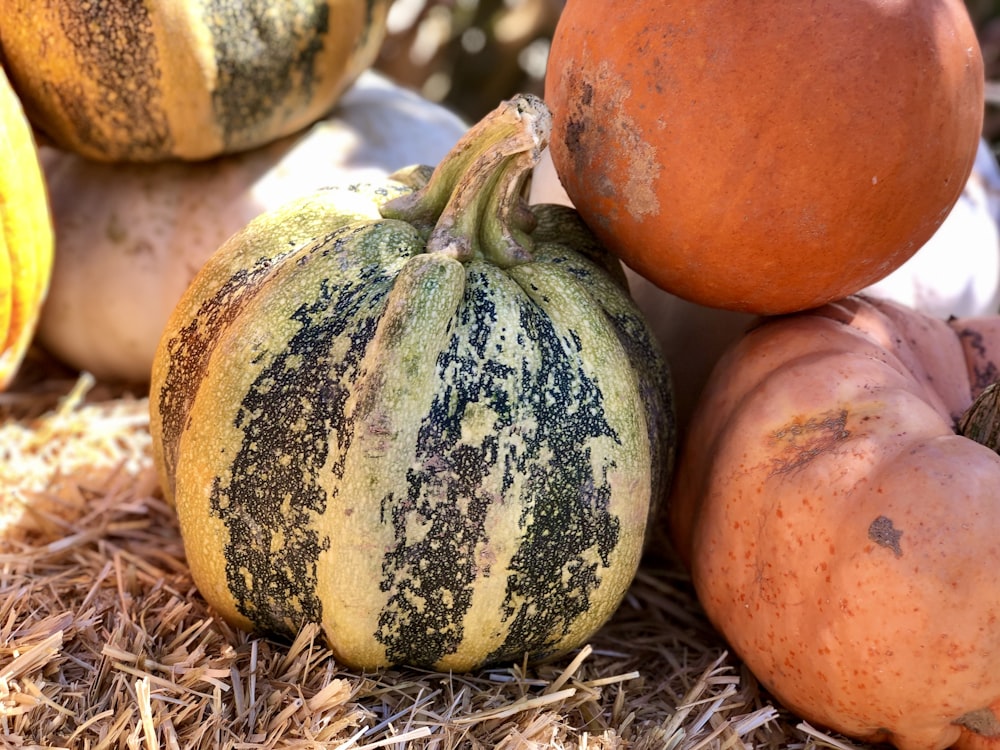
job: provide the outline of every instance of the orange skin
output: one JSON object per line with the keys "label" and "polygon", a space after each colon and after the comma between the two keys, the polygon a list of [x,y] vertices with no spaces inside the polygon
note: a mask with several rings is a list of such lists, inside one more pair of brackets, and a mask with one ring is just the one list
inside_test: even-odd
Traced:
{"label": "orange skin", "polygon": [[1000,455],[955,432],[955,420],[969,406],[978,387],[969,376],[996,370],[1000,357],[1000,317],[944,322],[891,303],[852,297],[810,312],[773,319],[748,332],[718,363],[699,402],[680,457],[669,507],[671,533],[710,620],[775,698],[805,719],[863,740],[892,743],[903,750],[999,748],[1000,731]]}
{"label": "orange skin", "polygon": [[703,305],[760,314],[775,314],[810,308],[859,291],[897,268],[930,238],[959,197],[974,160],[983,117],[983,63],[974,30],[962,0],[763,0],[747,3],[718,0],[653,1],[569,0],[557,26],[549,58],[544,97],[555,115],[551,147],[555,168],[576,208],[602,241],[634,270],[667,291]]}

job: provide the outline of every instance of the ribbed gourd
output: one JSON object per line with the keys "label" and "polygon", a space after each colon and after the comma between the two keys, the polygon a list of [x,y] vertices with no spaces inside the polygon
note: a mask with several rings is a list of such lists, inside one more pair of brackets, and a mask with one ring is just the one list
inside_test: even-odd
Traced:
{"label": "ribbed gourd", "polygon": [[112,0],[100,2],[0,0],[0,38],[7,70],[33,124],[59,147],[102,161],[157,161],[170,158],[201,159],[247,150],[300,130],[324,115],[352,81],[375,60],[385,36],[389,0],[300,0],[294,3],[270,3],[263,0],[150,0],[140,3]]}
{"label": "ribbed gourd", "polygon": [[307,622],[319,623],[339,661],[363,670],[401,664],[462,671],[489,664],[557,656],[581,645],[616,611],[638,567],[650,518],[669,484],[675,450],[670,373],[646,322],[629,296],[620,265],[595,240],[571,208],[526,205],[524,184],[548,137],[552,117],[540,99],[524,94],[503,103],[464,136],[436,168],[407,168],[382,183],[318,191],[257,218],[223,245],[202,268],[166,325],[153,365],[150,400],[154,453],[165,496],[177,509],[190,568],[201,593],[226,619],[244,628],[294,635]]}

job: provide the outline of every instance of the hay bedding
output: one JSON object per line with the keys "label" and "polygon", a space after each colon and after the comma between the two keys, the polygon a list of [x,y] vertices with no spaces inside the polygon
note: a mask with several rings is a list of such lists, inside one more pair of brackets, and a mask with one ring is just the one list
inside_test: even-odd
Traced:
{"label": "hay bedding", "polygon": [[3,747],[156,750],[188,748],[327,748],[340,750],[376,748],[614,748],[647,749],[852,747],[781,712],[726,649],[700,615],[683,574],[668,560],[650,558],[614,619],[586,647],[556,663],[533,666],[517,665],[464,675],[398,669],[360,675],[341,668],[312,628],[288,644],[238,632],[216,617],[199,596],[189,576],[174,514],[159,495],[151,460],[146,399],[61,371],[36,353],[12,390],[0,396],[0,743]]}

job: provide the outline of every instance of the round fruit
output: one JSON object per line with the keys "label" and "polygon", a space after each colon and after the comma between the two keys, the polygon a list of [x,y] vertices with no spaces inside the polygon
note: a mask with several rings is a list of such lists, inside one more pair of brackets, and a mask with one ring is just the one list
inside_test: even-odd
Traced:
{"label": "round fruit", "polygon": [[554,115],[552,154],[556,169],[580,214],[605,245],[639,273],[667,291],[703,305],[770,315],[811,307],[858,291],[895,270],[933,234],[959,197],[974,162],[983,115],[983,63],[974,30],[962,0],[823,0],[816,2],[701,0],[659,1],[568,0],[554,35],[544,93]]}
{"label": "round fruit", "polygon": [[570,208],[552,206],[529,210],[522,196],[526,178],[548,136],[549,114],[538,97],[515,97],[466,134],[426,180],[426,170],[411,170],[371,186],[321,191],[259,217],[223,245],[202,268],[170,317],[154,361],[150,401],[154,453],[166,497],[176,505],[191,571],[201,592],[226,618],[241,626],[292,634],[306,622],[320,622],[338,660],[364,670],[399,663],[455,670],[557,655],[582,644],[616,610],[638,567],[648,523],[672,471],[673,429],[669,376],[652,334],[627,292],[618,262],[598,245]]}
{"label": "round fruit", "polygon": [[896,303],[852,296],[809,311],[769,319],[740,338],[719,360],[696,408],[681,453],[670,502],[671,529],[678,552],[690,568],[695,589],[709,619],[772,695],[806,720],[870,742],[890,742],[903,750],[983,750],[1000,746],[1000,530],[998,416],[995,385],[1000,359],[1000,316],[942,321]]}

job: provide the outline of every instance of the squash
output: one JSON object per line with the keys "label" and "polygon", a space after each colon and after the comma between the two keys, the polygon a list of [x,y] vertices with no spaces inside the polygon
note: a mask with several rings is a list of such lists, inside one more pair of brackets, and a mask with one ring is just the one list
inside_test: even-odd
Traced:
{"label": "squash", "polygon": [[903,750],[997,747],[1000,737],[1000,521],[998,448],[967,436],[964,415],[996,375],[1000,358],[1000,316],[942,321],[893,302],[855,296],[806,312],[768,320],[746,334],[722,356],[707,383],[681,450],[668,512],[671,535],[709,619],[765,687],[787,707],[809,721],[870,742],[891,742]]}
{"label": "squash", "polygon": [[149,164],[104,164],[52,148],[41,149],[49,188],[59,250],[38,332],[39,343],[64,362],[104,380],[147,384],[156,346],[171,311],[205,260],[229,237],[261,213],[333,182],[380,180],[403,163],[437,163],[468,128],[459,117],[371,71],[364,72],[327,117],[305,130],[258,149],[205,162],[176,162]]}
{"label": "squash", "polygon": [[72,1],[0,0],[0,17],[13,20],[0,25],[0,40],[8,72],[32,123],[59,146],[94,159],[112,161],[157,161],[169,158],[202,159],[253,148],[298,131],[324,115],[350,83],[374,61],[384,38],[388,0],[320,0],[277,4],[251,1],[203,3],[175,1],[81,3]]}
{"label": "squash", "polygon": [[428,168],[412,168],[374,184],[319,191],[259,217],[223,245],[204,265],[170,317],[155,357],[150,394],[154,458],[166,499],[175,505],[192,575],[202,594],[226,619],[241,627],[292,634],[306,622],[320,622],[337,660],[360,670],[404,664],[450,670],[553,656],[581,645],[616,609],[637,569],[651,515],[664,494],[672,467],[673,430],[668,369],[646,324],[628,296],[617,261],[603,250],[570,208],[528,209],[522,195],[528,172],[548,137],[551,119],[541,99],[525,94],[510,100],[464,135],[427,180]]}
{"label": "squash", "polygon": [[758,314],[775,314],[810,308],[862,290],[900,266],[933,235],[959,197],[973,164],[983,119],[983,61],[974,30],[962,0],[824,0],[820,2],[688,0],[666,4],[654,1],[570,0],[554,32],[544,91],[555,120],[551,148],[554,165],[579,213],[603,243],[637,273],[675,295],[703,305]]}
{"label": "squash", "polygon": [[0,67],[0,390],[7,388],[16,374],[33,339],[41,307],[49,285],[54,249],[53,232],[48,200],[33,134],[20,103],[5,74]]}

